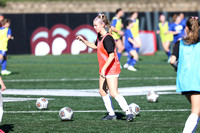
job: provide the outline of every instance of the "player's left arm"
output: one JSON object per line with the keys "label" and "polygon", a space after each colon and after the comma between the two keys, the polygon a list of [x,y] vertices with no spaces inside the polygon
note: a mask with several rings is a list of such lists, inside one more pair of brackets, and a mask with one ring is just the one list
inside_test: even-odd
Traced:
{"label": "player's left arm", "polygon": [[179,53],[179,49],[180,41],[177,41],[174,46],[173,49],[172,55],[171,56],[170,63],[175,69],[176,72],[178,64]]}
{"label": "player's left arm", "polygon": [[9,27],[7,35],[8,39],[13,39],[12,33],[10,28]]}

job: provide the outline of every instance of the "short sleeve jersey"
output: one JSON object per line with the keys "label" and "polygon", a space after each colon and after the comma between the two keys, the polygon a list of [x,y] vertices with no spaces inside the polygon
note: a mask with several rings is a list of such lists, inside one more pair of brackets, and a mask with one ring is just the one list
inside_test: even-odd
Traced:
{"label": "short sleeve jersey", "polygon": [[[103,41],[103,45],[108,54],[113,53],[115,48],[115,41],[111,35],[107,35],[104,39]],[[98,33],[98,37],[99,41],[101,41],[103,37],[99,34]],[[97,46],[98,43],[96,39],[95,45]]]}
{"label": "short sleeve jersey", "polygon": [[174,34],[174,38],[173,42],[175,43],[176,42],[181,38],[182,38],[182,34],[183,26],[179,24],[172,23],[171,25],[170,23],[169,31],[176,31],[179,33],[175,35]]}
{"label": "short sleeve jersey", "polygon": [[133,39],[133,36],[130,29],[126,29],[124,34],[125,38],[125,46],[129,45],[133,46],[132,45],[128,40],[129,38]]}

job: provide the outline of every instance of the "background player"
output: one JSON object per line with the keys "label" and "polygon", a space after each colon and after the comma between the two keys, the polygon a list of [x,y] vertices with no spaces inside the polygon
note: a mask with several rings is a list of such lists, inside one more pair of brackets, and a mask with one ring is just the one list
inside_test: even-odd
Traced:
{"label": "background player", "polygon": [[112,35],[116,42],[117,52],[118,58],[120,62],[122,52],[124,51],[124,45],[123,45],[121,37],[122,37],[124,33],[121,29],[123,28],[123,26],[121,18],[124,14],[123,10],[120,8],[116,10],[116,15],[112,18],[111,27],[112,31]]}
{"label": "background player", "polygon": [[124,43],[125,41],[125,48],[126,52],[131,56],[126,58],[129,58],[127,59],[127,63],[124,66],[124,68],[126,68],[131,71],[137,71],[137,70],[134,66],[138,60],[138,54],[136,50],[136,48],[137,48],[135,44],[137,43],[134,40],[133,36],[131,32],[131,27],[132,29],[133,24],[131,20],[127,20],[126,23],[126,29],[124,35],[125,39]]}
{"label": "background player", "polygon": [[11,73],[11,71],[6,70],[7,64],[7,51],[8,41],[9,39],[13,39],[13,37],[11,35],[11,29],[9,28],[10,24],[10,20],[8,19],[4,19],[2,22],[2,27],[0,29],[0,63],[2,64],[2,68],[1,73],[3,75],[10,75]]}
{"label": "background player", "polygon": [[[1,87],[0,98],[0,123],[1,123],[3,115],[3,101],[1,92],[5,90],[6,88],[6,87],[0,75],[0,83]],[[0,129],[0,133],[4,133],[5,132]]]}
{"label": "background player", "polygon": [[0,14],[0,27],[2,27],[2,24],[1,24],[4,18],[4,16]]}
{"label": "background player", "polygon": [[197,126],[200,120],[200,80],[199,76],[200,72],[200,61],[199,63],[200,57],[200,39],[198,35],[199,29],[197,17],[191,17],[187,20],[186,25],[186,31],[187,37],[180,41],[176,42],[174,49],[172,59],[170,63],[174,65],[176,60],[178,60],[178,64],[177,79],[176,83],[177,87],[177,92],[182,92],[183,96],[184,94],[188,100],[191,104],[191,113],[186,122],[184,128],[183,133],[191,133],[195,132]]}
{"label": "background player", "polygon": [[138,12],[132,12],[130,18],[130,19],[133,23],[133,25],[131,29],[132,34],[136,43],[136,51],[139,52],[139,48],[140,48],[142,44],[141,40],[139,36],[139,25]]}
{"label": "background player", "polygon": [[182,34],[183,27],[184,26],[180,25],[181,20],[180,16],[179,16],[175,14],[174,13],[173,19],[173,23],[170,24],[169,31],[168,33],[172,33],[174,35],[173,40],[174,38],[173,43],[174,44],[183,37]]}
{"label": "background player", "polygon": [[185,33],[186,21],[188,21],[184,18],[184,14],[182,13],[179,14],[179,15],[181,19],[180,25],[181,24],[183,26],[182,33],[182,37],[185,37],[186,34]]}
{"label": "background player", "polygon": [[166,21],[165,17],[162,13],[162,15],[160,15],[160,24],[159,22],[158,27],[157,34],[160,34],[160,36],[163,48],[166,53],[168,57],[168,64],[170,61],[171,54],[170,47],[170,42],[173,41],[173,34],[168,33],[169,29],[169,25],[168,21]]}
{"label": "background player", "polygon": [[118,79],[120,71],[120,64],[117,55],[116,51],[115,42],[113,38],[109,32],[108,34],[105,28],[105,27],[109,27],[109,23],[107,18],[104,14],[100,14],[93,20],[94,28],[98,34],[97,40],[95,44],[87,41],[80,36],[76,38],[81,41],[90,48],[97,49],[97,53],[99,65],[99,75],[100,73],[99,82],[99,92],[102,97],[105,106],[108,112],[108,115],[103,118],[103,120],[115,120],[116,116],[113,108],[111,99],[108,93],[108,89],[109,89],[110,95],[115,98],[118,103],[122,109],[126,114],[126,119],[127,121],[131,121],[133,120],[133,116],[130,111],[127,103],[123,96],[118,92]]}

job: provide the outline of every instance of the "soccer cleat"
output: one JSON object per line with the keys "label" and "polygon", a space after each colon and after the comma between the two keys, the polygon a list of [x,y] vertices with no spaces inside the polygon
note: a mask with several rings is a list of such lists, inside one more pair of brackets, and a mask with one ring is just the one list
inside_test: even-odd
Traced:
{"label": "soccer cleat", "polygon": [[112,116],[110,115],[108,115],[104,117],[103,116],[102,120],[116,120],[117,119],[116,115]]}
{"label": "soccer cleat", "polygon": [[128,114],[126,117],[126,121],[128,122],[133,121],[133,116],[134,118],[133,114]]}
{"label": "soccer cleat", "polygon": [[125,64],[124,64],[123,68],[126,69],[128,68],[129,64],[127,63]]}
{"label": "soccer cleat", "polygon": [[133,71],[137,71],[137,69],[132,66],[128,66],[127,70]]}
{"label": "soccer cleat", "polygon": [[1,75],[10,75],[12,72],[11,71],[3,70],[1,71]]}

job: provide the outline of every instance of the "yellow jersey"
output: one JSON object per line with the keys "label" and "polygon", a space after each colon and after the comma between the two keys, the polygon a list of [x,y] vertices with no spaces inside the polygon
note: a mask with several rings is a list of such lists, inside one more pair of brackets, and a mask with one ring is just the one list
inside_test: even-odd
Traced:
{"label": "yellow jersey", "polygon": [[134,38],[139,36],[139,19],[135,19],[137,20],[132,20],[133,23],[133,27],[131,29],[131,33],[132,33]]}
{"label": "yellow jersey", "polygon": [[8,39],[9,41],[8,36],[8,32],[9,28],[7,28],[1,27],[0,30],[0,50],[7,51],[8,49],[7,50],[8,43]]}
{"label": "yellow jersey", "polygon": [[[113,26],[117,29],[115,30],[121,31],[122,25],[122,20],[118,18],[116,16],[112,18],[112,21],[111,26]],[[112,31],[112,35],[115,40],[121,39],[119,38],[121,37],[120,34],[114,31]]]}
{"label": "yellow jersey", "polygon": [[167,21],[164,23],[164,25],[160,22],[158,25],[160,31],[160,35],[162,43],[164,43],[168,41],[173,41],[173,34],[167,33],[168,34],[164,34],[168,31],[169,31],[169,25]]}

